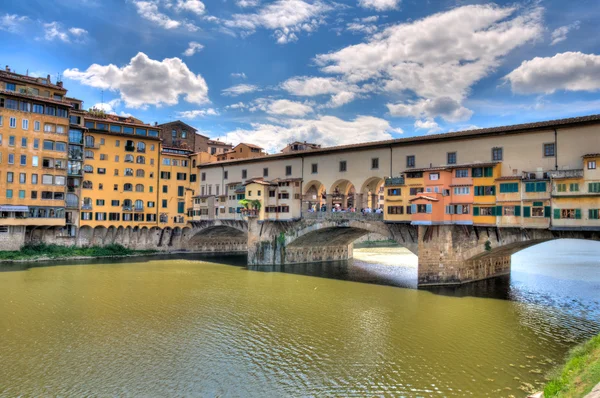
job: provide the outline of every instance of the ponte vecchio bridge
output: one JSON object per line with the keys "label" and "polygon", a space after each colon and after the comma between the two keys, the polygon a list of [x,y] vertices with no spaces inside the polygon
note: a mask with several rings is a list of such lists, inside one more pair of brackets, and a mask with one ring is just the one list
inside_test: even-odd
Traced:
{"label": "ponte vecchio bridge", "polygon": [[[200,194],[194,203],[192,228],[185,231],[177,242],[181,247],[204,251],[247,251],[249,265],[286,264],[340,260],[352,258],[352,242],[366,233],[376,233],[399,243],[419,256],[419,285],[462,283],[504,274],[510,272],[510,256],[516,251],[551,239],[568,238],[600,240],[600,173],[595,166],[600,160],[600,115],[583,117],[327,148],[203,164],[199,165]],[[360,213],[361,208],[381,208],[383,213]],[[240,199],[245,199],[248,207],[241,209]],[[331,212],[332,208],[346,209],[346,212]]]}

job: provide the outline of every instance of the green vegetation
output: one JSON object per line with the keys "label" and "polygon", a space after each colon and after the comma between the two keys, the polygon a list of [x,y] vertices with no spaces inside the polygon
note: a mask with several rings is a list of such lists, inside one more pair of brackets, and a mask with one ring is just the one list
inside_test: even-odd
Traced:
{"label": "green vegetation", "polygon": [[561,369],[557,369],[544,389],[544,397],[548,398],[561,397],[559,398],[578,397],[582,397],[591,391],[594,386],[600,382],[600,334],[590,340],[578,346],[571,350],[567,358],[567,362]]}
{"label": "green vegetation", "polygon": [[400,245],[394,240],[388,239],[390,240],[369,240],[354,244],[354,248],[363,248],[384,247],[400,247]]}
{"label": "green vegetation", "polygon": [[41,258],[48,258],[53,259],[75,257],[91,257],[114,256],[122,256],[154,253],[154,250],[132,250],[118,244],[113,244],[102,247],[95,246],[93,247],[87,247],[63,246],[51,244],[36,244],[34,245],[27,245],[16,251],[0,251],[0,261],[5,260],[33,260]]}
{"label": "green vegetation", "polygon": [[258,200],[253,200],[243,199],[238,202],[241,206],[242,206],[246,208],[247,210],[254,209],[258,211],[260,211],[261,207],[261,202]]}

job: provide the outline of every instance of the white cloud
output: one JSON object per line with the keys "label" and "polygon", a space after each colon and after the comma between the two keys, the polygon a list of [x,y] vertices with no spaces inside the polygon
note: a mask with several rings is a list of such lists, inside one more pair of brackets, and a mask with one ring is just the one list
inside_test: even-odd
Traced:
{"label": "white cloud", "polygon": [[151,105],[161,106],[166,105],[176,105],[179,101],[179,96],[184,95],[185,100],[190,103],[203,104],[208,102],[208,87],[202,76],[194,74],[180,58],[167,58],[161,61],[152,60],[145,53],[140,52],[130,60],[130,63],[122,67],[111,64],[105,66],[94,63],[83,72],[76,68],[64,70],[64,76],[88,86],[120,92],[120,97],[128,107],[136,108]]}
{"label": "white cloud", "polygon": [[242,73],[232,73],[229,75],[233,78],[246,79],[246,77],[245,73],[241,72]]}
{"label": "white cloud", "polygon": [[393,25],[370,37],[368,41],[347,47],[335,52],[317,55],[316,62],[323,72],[336,75],[347,84],[370,82],[372,86],[393,93],[416,97],[416,101],[448,97],[461,104],[474,84],[491,73],[501,62],[503,57],[517,47],[540,38],[543,32],[541,8],[524,9],[513,7],[500,7],[492,5],[471,5],[456,8],[415,21]]}
{"label": "white cloud", "polygon": [[237,0],[236,3],[239,7],[245,8],[254,7],[258,6],[260,3],[260,1],[258,0]]}
{"label": "white cloud", "polygon": [[439,126],[435,121],[431,119],[426,119],[428,120],[416,120],[413,126],[417,129],[421,129],[428,130],[427,133],[429,134],[438,132],[442,130]]}
{"label": "white cloud", "polygon": [[18,32],[24,23],[28,21],[28,17],[24,16],[20,16],[16,14],[8,14],[8,13],[1,17],[0,18],[0,30],[7,31],[13,33]]}
{"label": "white cloud", "polygon": [[79,37],[83,36],[88,34],[87,30],[80,28],[79,28],[71,27],[73,28],[69,28],[69,32],[73,35]]}
{"label": "white cloud", "polygon": [[229,109],[238,109],[242,110],[249,107],[248,106],[248,105],[242,102],[238,102],[230,105],[228,105],[224,108]]}
{"label": "white cloud", "polygon": [[311,106],[298,102],[292,101],[285,99],[281,99],[272,101],[268,106],[266,112],[270,114],[278,115],[297,116],[304,116],[309,113],[314,112]]}
{"label": "white cloud", "polygon": [[433,99],[423,99],[415,102],[403,104],[386,104],[392,116],[405,117],[410,116],[416,118],[433,118],[440,116],[446,120],[451,122],[455,122],[468,120],[472,116],[473,112],[463,106],[457,101],[448,97],[441,97]]}
{"label": "white cloud", "polygon": [[287,80],[281,84],[282,88],[291,94],[299,96],[315,96],[329,94],[336,94],[343,91],[347,91],[358,90],[358,87],[347,83],[335,78],[325,77],[317,77],[297,76]]}
{"label": "white cloud", "polygon": [[231,96],[233,97],[257,91],[259,91],[259,87],[255,85],[247,84],[239,84],[234,86],[233,86],[226,89],[222,90],[222,95],[227,96]]}
{"label": "white cloud", "polygon": [[586,54],[579,52],[566,52],[557,54],[552,57],[537,57],[523,63],[504,78],[511,83],[512,92],[523,94],[550,94],[558,90],[575,91],[595,91],[600,90],[600,55]]}
{"label": "white cloud", "polygon": [[202,109],[187,111],[178,112],[178,117],[186,119],[191,119],[202,118],[208,116],[217,116],[220,114],[216,109],[212,108],[205,108],[207,109]]}
{"label": "white cloud", "polygon": [[133,0],[133,4],[136,6],[137,12],[141,17],[152,22],[165,29],[173,29],[183,27],[190,31],[196,31],[199,29],[193,24],[188,22],[175,20],[158,10],[158,0],[152,0],[145,1],[141,0]]}
{"label": "white cloud", "polygon": [[58,22],[52,22],[50,23],[44,23],[44,38],[49,41],[52,41],[56,39],[60,40],[64,42],[71,42],[68,34],[66,31],[62,30]]}
{"label": "white cloud", "polygon": [[194,13],[198,15],[203,15],[205,11],[205,4],[198,0],[178,0],[176,7],[177,10],[182,11],[188,11]]}
{"label": "white cloud", "polygon": [[116,114],[116,110],[115,108],[119,106],[121,104],[121,100],[117,98],[109,101],[105,103],[97,103],[92,106],[92,108],[98,109],[110,114]]}
{"label": "white cloud", "polygon": [[194,41],[190,41],[188,45],[188,48],[184,51],[183,55],[188,56],[192,56],[203,49],[204,45]]}
{"label": "white cloud", "polygon": [[374,33],[378,30],[378,26],[374,24],[367,24],[355,22],[352,22],[347,24],[346,29],[354,33],[363,33],[368,35]]}
{"label": "white cloud", "polygon": [[359,0],[358,3],[360,7],[367,8],[371,8],[380,11],[390,10],[397,9],[401,1],[402,0]]}
{"label": "white cloud", "polygon": [[551,45],[554,45],[565,40],[566,40],[568,34],[571,30],[575,30],[579,29],[580,25],[580,21],[575,21],[575,22],[569,25],[563,26],[556,29],[552,32],[551,36],[552,42],[551,40]]}
{"label": "white cloud", "polygon": [[225,26],[230,28],[241,29],[244,35],[248,35],[253,33],[260,28],[264,28],[273,31],[274,36],[279,44],[283,44],[297,40],[299,32],[314,32],[323,21],[324,14],[333,9],[333,7],[320,1],[309,2],[302,0],[277,0],[265,6],[255,13],[245,14],[234,14],[231,20],[224,21]]}
{"label": "white cloud", "polygon": [[369,116],[359,116],[353,120],[348,121],[331,116],[321,116],[314,119],[292,119],[270,124],[252,124],[250,129],[238,129],[227,133],[227,138],[235,143],[244,142],[254,142],[261,143],[269,153],[275,153],[292,141],[302,141],[315,142],[327,146],[331,146],[392,139],[392,133],[402,133],[402,129],[395,129],[390,126],[389,122],[383,119]]}
{"label": "white cloud", "polygon": [[346,104],[353,101],[356,97],[357,96],[355,93],[346,91],[342,91],[338,93],[333,95],[330,100],[326,105],[326,107],[332,108],[336,108]]}

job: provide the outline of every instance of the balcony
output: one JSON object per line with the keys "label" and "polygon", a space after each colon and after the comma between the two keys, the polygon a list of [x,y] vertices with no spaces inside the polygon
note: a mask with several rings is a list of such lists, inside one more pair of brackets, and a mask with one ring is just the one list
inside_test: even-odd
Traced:
{"label": "balcony", "polygon": [[146,153],[146,149],[144,148],[139,148],[138,146],[137,151],[137,152],[142,153]]}
{"label": "balcony", "polygon": [[125,146],[125,151],[130,152],[135,152],[135,147],[133,146]]}
{"label": "balcony", "polygon": [[92,204],[90,203],[84,203],[83,205],[82,203],[81,209],[84,210],[92,210],[93,208]]}
{"label": "balcony", "polygon": [[144,207],[143,206],[141,207],[135,207],[134,210],[136,212],[142,212],[144,211]]}
{"label": "balcony", "polygon": [[132,211],[132,206],[123,205],[122,208],[123,211]]}

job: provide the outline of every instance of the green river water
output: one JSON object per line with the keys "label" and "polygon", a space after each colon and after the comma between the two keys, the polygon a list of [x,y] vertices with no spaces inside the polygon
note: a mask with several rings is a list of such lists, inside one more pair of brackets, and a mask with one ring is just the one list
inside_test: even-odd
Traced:
{"label": "green river water", "polygon": [[315,264],[250,270],[243,266],[244,258],[161,257],[112,261],[103,260],[49,265],[38,264],[2,266],[0,276],[0,397],[74,396],[186,397],[385,396],[426,397],[460,396],[521,397],[544,382],[544,376],[573,345],[600,331],[600,247],[592,242],[552,242],[514,255],[512,276],[461,287],[432,290],[416,290],[416,258],[401,249],[355,249],[355,259],[346,263]]}

